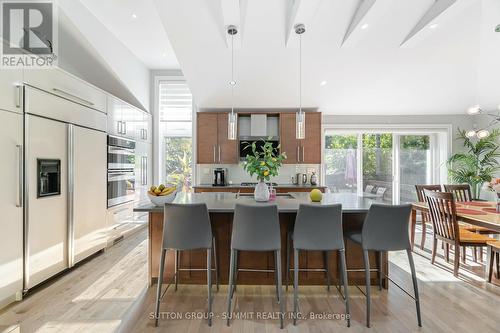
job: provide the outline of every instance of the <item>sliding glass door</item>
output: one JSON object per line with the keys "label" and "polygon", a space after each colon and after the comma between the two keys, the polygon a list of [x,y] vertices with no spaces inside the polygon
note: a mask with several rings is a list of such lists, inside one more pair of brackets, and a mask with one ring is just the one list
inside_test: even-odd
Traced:
{"label": "sliding glass door", "polygon": [[393,135],[389,133],[366,133],[361,135],[363,144],[362,147],[362,176],[363,174],[362,184],[363,194],[366,196],[372,196],[388,201],[392,200],[393,176]]}
{"label": "sliding glass door", "polygon": [[446,178],[446,173],[443,167],[448,151],[448,132],[426,132],[422,130],[374,130],[370,129],[362,130],[326,129],[324,139],[324,184],[333,192],[347,192],[388,202],[399,203],[412,202],[416,201],[415,184],[423,184],[442,183]]}
{"label": "sliding glass door", "polygon": [[400,203],[415,201],[416,195],[414,184],[431,184],[433,179],[431,165],[432,167],[431,140],[431,135],[396,135],[395,138],[399,145],[397,152],[398,156],[397,165],[399,177],[395,178],[398,191],[397,195]]}

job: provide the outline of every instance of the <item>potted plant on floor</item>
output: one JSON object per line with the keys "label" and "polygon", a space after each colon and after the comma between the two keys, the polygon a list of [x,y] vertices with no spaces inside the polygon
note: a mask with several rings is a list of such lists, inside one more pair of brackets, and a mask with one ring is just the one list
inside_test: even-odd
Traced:
{"label": "potted plant on floor", "polygon": [[287,158],[285,153],[280,153],[280,144],[278,147],[274,147],[270,141],[263,140],[263,144],[258,150],[256,141],[250,144],[244,149],[251,148],[252,154],[247,155],[243,164],[244,170],[252,176],[257,175],[258,183],[255,188],[254,193],[254,197],[256,201],[268,201],[270,196],[269,189],[265,182],[271,180],[271,178],[277,176],[279,170],[282,165],[283,161]]}
{"label": "potted plant on floor", "polygon": [[500,130],[496,129],[492,131],[490,135],[484,138],[478,139],[474,139],[467,137],[465,130],[458,129],[458,133],[457,140],[463,140],[463,144],[465,152],[452,155],[447,162],[449,177],[452,182],[460,184],[469,184],[471,188],[473,199],[479,200],[483,184],[491,181],[494,176],[500,169],[500,164],[499,160],[500,156],[498,141],[500,137]]}

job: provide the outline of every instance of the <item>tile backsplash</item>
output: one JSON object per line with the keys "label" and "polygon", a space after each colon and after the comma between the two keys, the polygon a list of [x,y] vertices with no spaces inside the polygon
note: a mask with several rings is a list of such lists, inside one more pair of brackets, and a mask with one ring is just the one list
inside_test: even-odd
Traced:
{"label": "tile backsplash", "polygon": [[[257,181],[256,177],[250,177],[248,173],[244,171],[243,167],[239,164],[226,164],[220,165],[196,164],[196,184],[199,185],[212,184],[213,180],[213,168],[224,168],[228,169],[228,180],[234,184],[237,184],[243,182],[255,182]],[[320,174],[320,165],[314,164],[309,165],[301,164],[297,164],[295,165],[284,165],[280,168],[279,175],[270,181],[280,184],[291,184],[292,182],[291,177],[298,173],[306,173],[310,176],[314,171],[318,177],[318,183],[321,183]]]}

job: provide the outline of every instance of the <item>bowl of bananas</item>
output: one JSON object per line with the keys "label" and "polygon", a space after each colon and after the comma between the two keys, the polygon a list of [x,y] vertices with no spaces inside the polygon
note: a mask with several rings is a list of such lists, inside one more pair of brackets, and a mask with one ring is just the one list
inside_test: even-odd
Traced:
{"label": "bowl of bananas", "polygon": [[162,206],[166,203],[172,202],[175,198],[177,191],[177,187],[173,186],[166,186],[162,184],[158,186],[153,186],[148,190],[148,196],[152,203],[157,206]]}

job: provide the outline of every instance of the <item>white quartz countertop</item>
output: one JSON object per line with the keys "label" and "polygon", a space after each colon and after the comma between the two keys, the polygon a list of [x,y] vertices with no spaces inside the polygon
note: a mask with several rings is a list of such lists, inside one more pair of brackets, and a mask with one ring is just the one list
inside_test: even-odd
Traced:
{"label": "white quartz countertop", "polygon": [[[215,193],[178,193],[173,202],[181,204],[200,203],[205,203],[210,213],[232,213],[236,204],[267,205],[277,205],[279,213],[293,213],[297,212],[300,204],[327,205],[341,203],[344,213],[362,213],[367,212],[372,203],[383,203],[374,198],[359,197],[354,193],[325,193],[321,202],[317,203],[312,203],[309,198],[309,193],[290,193],[282,196],[278,196],[275,200],[264,203],[254,201],[253,195],[247,195],[225,192],[219,192]],[[163,207],[150,204],[136,206],[133,211],[140,212],[163,212]]]}

